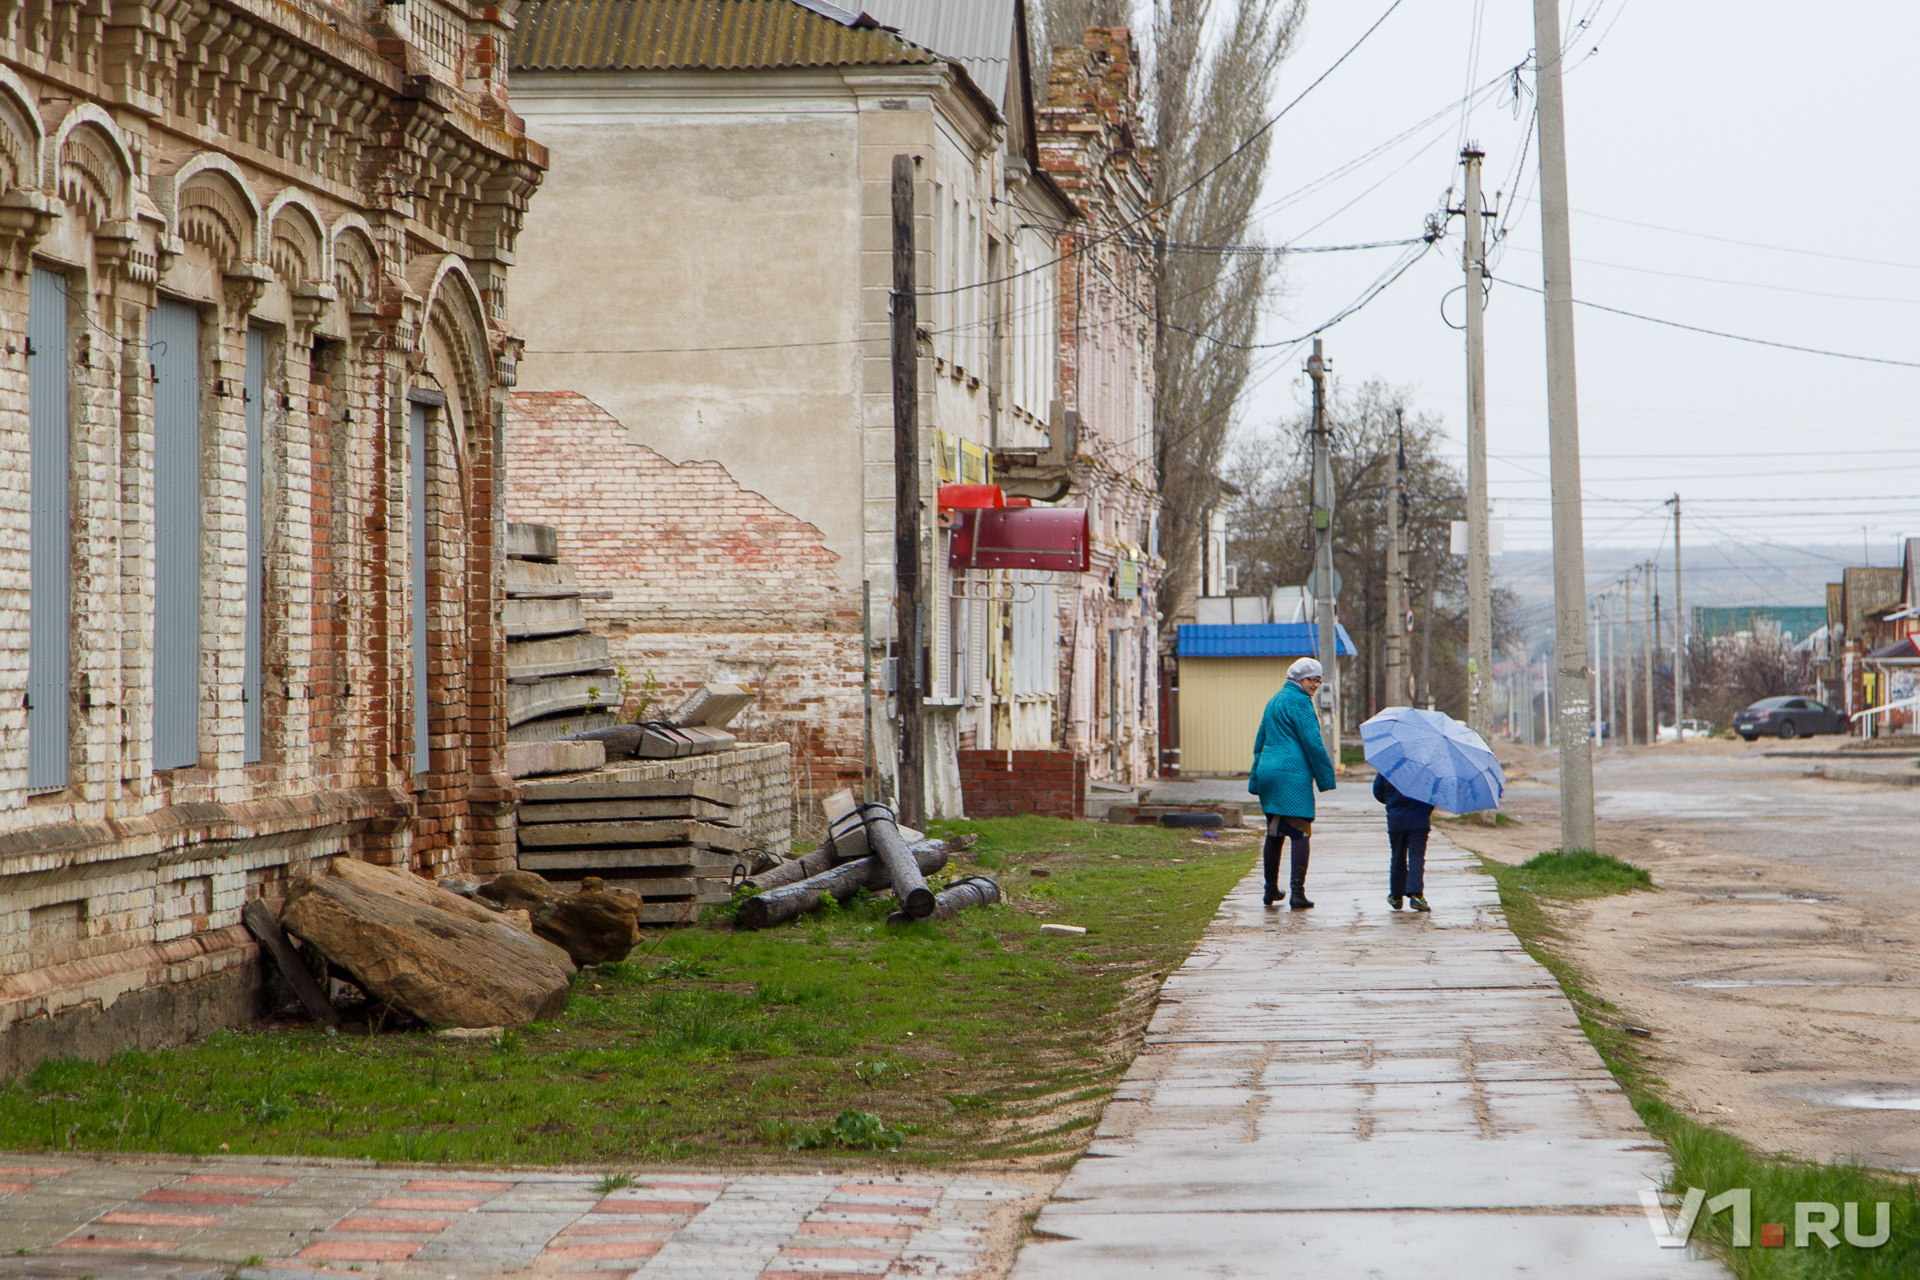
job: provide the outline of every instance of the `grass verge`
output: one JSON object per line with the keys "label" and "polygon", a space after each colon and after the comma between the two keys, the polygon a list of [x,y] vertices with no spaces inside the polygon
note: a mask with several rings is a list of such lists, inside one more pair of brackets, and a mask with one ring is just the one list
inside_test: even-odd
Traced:
{"label": "grass verge", "polygon": [[[424,1033],[327,1037],[306,1026],[219,1033],[179,1051],[122,1054],[107,1062],[51,1061],[0,1090],[0,1133],[9,1149],[243,1153],[491,1163],[701,1162],[726,1165],[821,1165],[820,1147],[835,1161],[1054,1163],[1078,1152],[1137,1044],[1161,977],[1187,955],[1226,892],[1250,867],[1255,837],[1197,838],[1193,832],[1025,818],[934,825],[939,833],[976,832],[980,840],[946,875],[992,870],[1009,900],[947,921],[888,930],[892,898],[860,898],[763,933],[738,933],[721,920],[657,935],[628,961],[581,973],[564,1016],[509,1033],[495,1044],[443,1040]],[[1085,937],[1042,937],[1045,920],[1087,926]]]}
{"label": "grass verge", "polygon": [[[1508,922],[1527,950],[1556,977],[1575,1009],[1581,1025],[1650,1131],[1668,1146],[1674,1165],[1667,1190],[1677,1195],[1701,1188],[1709,1199],[1742,1187],[1751,1191],[1750,1243],[1735,1245],[1733,1213],[1701,1211],[1690,1237],[1725,1261],[1740,1280],[1907,1280],[1920,1275],[1920,1185],[1911,1179],[1851,1164],[1823,1164],[1756,1152],[1735,1137],[1682,1114],[1663,1097],[1662,1084],[1620,1010],[1591,990],[1580,971],[1554,949],[1566,937],[1540,900],[1588,898],[1652,887],[1647,871],[1603,854],[1549,851],[1516,866],[1480,856],[1481,868],[1495,878]],[[1830,1206],[1840,1216],[1849,1202],[1858,1206],[1857,1229],[1870,1239],[1876,1232],[1878,1203],[1888,1205],[1888,1237],[1884,1243],[1864,1248],[1848,1242],[1844,1217],[1833,1218],[1834,1247],[1812,1234],[1800,1248],[1796,1205]],[[1764,1225],[1782,1226],[1782,1244],[1765,1244]]]}

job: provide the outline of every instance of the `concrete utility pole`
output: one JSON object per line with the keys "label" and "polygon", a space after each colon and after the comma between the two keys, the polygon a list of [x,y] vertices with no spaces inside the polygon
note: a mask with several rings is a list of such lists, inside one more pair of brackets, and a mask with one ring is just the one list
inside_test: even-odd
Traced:
{"label": "concrete utility pole", "polygon": [[1323,736],[1329,759],[1337,766],[1340,760],[1340,691],[1335,606],[1332,525],[1334,498],[1330,452],[1330,432],[1325,413],[1325,365],[1321,340],[1316,338],[1306,367],[1312,383],[1313,485],[1313,519],[1316,538],[1315,571],[1315,591],[1318,623],[1317,656],[1323,667],[1323,684],[1320,696]]}
{"label": "concrete utility pole", "polygon": [[1561,51],[1563,45],[1557,0],[1534,0],[1539,146],[1539,197],[1541,213],[1555,584],[1557,713],[1562,722],[1559,736],[1561,848],[1569,852],[1595,849],[1590,699],[1586,689],[1590,671],[1582,613],[1586,597],[1571,264],[1570,224]]}
{"label": "concrete utility pole", "polygon": [[1647,622],[1644,633],[1646,706],[1647,718],[1646,742],[1651,746],[1657,741],[1658,715],[1654,699],[1655,638],[1657,627],[1657,616],[1654,606],[1653,583],[1654,566],[1650,561],[1643,564],[1643,600]]}
{"label": "concrete utility pole", "polygon": [[1396,405],[1396,445],[1391,461],[1387,504],[1386,619],[1384,654],[1385,706],[1408,705],[1408,684],[1405,659],[1406,609],[1402,580],[1403,565],[1400,538],[1402,522],[1401,507],[1401,476],[1405,464],[1403,410]]}
{"label": "concrete utility pole", "polygon": [[904,825],[925,829],[925,755],[922,678],[925,666],[922,644],[925,631],[920,540],[921,505],[919,466],[917,305],[915,300],[914,163],[912,155],[898,154],[891,159],[892,260],[891,353],[894,428],[896,629],[900,640],[896,647],[895,682],[898,711],[898,814]]}
{"label": "concrete utility pole", "polygon": [[1484,333],[1485,254],[1480,176],[1483,153],[1471,144],[1462,153],[1466,174],[1463,208],[1466,228],[1464,253],[1467,361],[1468,595],[1468,726],[1487,741],[1492,738],[1490,564],[1486,435],[1486,403]]}
{"label": "concrete utility pole", "polygon": [[[1596,714],[1590,717],[1596,735],[1604,719],[1602,672],[1598,666],[1589,665],[1587,669],[1590,675],[1588,695]],[[1591,628],[1591,653],[1597,657],[1600,651],[1599,622],[1599,602],[1595,601],[1589,608],[1589,624]]]}
{"label": "concrete utility pole", "polygon": [[1623,644],[1624,670],[1622,674],[1622,683],[1625,694],[1623,744],[1632,745],[1634,741],[1634,695],[1631,669],[1633,628],[1631,602],[1630,574],[1621,579],[1625,624],[1622,638]]}
{"label": "concrete utility pole", "polygon": [[1675,582],[1674,617],[1675,641],[1673,674],[1676,741],[1684,741],[1684,734],[1682,728],[1686,674],[1686,627],[1682,595],[1681,506],[1680,496],[1676,493],[1667,505],[1673,506],[1674,524],[1674,566]]}

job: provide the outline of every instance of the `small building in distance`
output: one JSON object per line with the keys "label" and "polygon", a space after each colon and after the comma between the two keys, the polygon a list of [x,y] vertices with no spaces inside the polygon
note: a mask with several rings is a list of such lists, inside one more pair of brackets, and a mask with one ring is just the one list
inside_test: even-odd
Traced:
{"label": "small building in distance", "polygon": [[[1267,703],[1285,684],[1287,669],[1300,657],[1314,656],[1318,646],[1317,628],[1309,622],[1179,626],[1177,637],[1180,776],[1247,775],[1251,769],[1253,743]],[[1343,625],[1336,629],[1336,654],[1350,659],[1356,651]]]}

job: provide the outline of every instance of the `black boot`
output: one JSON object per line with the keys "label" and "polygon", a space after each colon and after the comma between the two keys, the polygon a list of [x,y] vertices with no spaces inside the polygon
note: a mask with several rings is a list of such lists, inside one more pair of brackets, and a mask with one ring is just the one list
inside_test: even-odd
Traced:
{"label": "black boot", "polygon": [[1315,904],[1306,897],[1304,890],[1310,855],[1307,839],[1296,837],[1293,841],[1290,863],[1291,897],[1289,905],[1292,910],[1311,909]]}
{"label": "black boot", "polygon": [[1285,895],[1278,886],[1278,877],[1282,840],[1279,836],[1267,836],[1263,848],[1263,865],[1265,885],[1263,895],[1263,906],[1271,907],[1285,899]]}

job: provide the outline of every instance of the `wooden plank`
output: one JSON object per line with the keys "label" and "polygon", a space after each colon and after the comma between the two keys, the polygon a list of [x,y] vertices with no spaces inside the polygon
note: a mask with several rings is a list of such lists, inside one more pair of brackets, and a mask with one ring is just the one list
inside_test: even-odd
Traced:
{"label": "wooden plank", "polygon": [[738,813],[734,807],[695,797],[685,796],[601,801],[576,801],[556,803],[521,803],[517,818],[522,823],[579,822],[650,819],[695,819],[727,826],[734,825]]}
{"label": "wooden plank", "polygon": [[310,1015],[317,1021],[338,1027],[342,1021],[338,1012],[322,992],[313,976],[301,962],[272,908],[256,898],[243,906],[242,919],[247,928],[260,942]]}
{"label": "wooden plank", "polygon": [[680,846],[659,846],[639,849],[559,849],[521,850],[518,860],[520,869],[543,872],[550,870],[596,872],[603,868],[615,868],[633,871],[637,874],[703,873],[720,874],[730,872],[736,861],[734,856]]}
{"label": "wooden plank", "polygon": [[522,788],[522,803],[552,803],[572,801],[594,801],[667,797],[688,797],[706,800],[720,805],[737,807],[744,803],[745,796],[738,788],[701,779],[680,778],[676,779],[650,779],[575,781],[528,784]]}
{"label": "wooden plank", "polygon": [[689,846],[737,851],[747,848],[748,836],[745,831],[692,820],[674,820],[528,824],[518,830],[520,848],[567,848],[588,846],[681,844]]}

